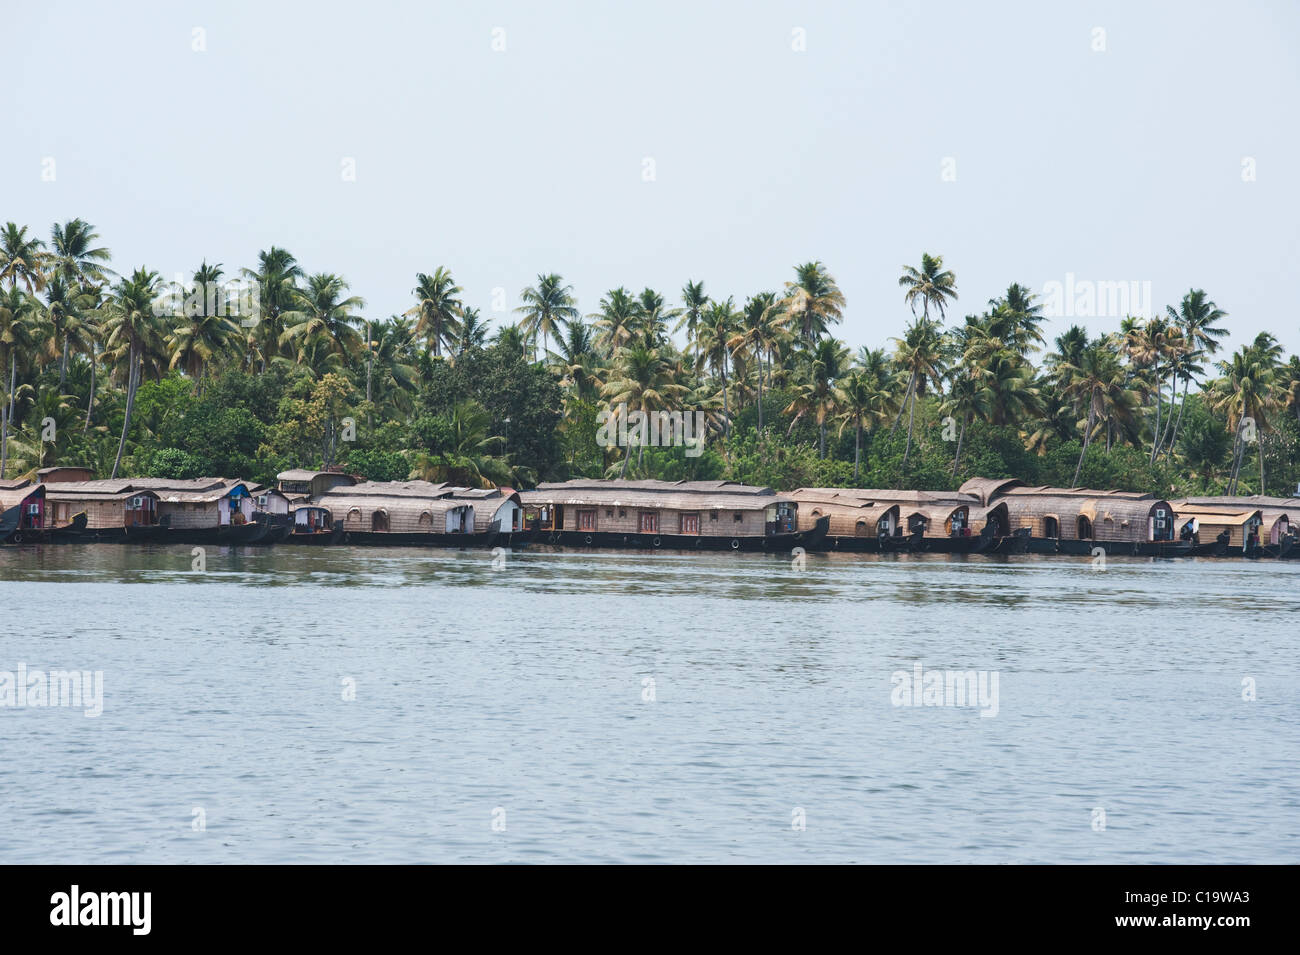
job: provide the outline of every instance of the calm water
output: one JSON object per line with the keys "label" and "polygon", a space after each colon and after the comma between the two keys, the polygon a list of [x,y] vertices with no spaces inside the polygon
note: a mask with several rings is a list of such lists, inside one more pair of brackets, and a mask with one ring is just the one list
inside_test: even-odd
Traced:
{"label": "calm water", "polygon": [[[808,556],[805,568],[769,555],[537,551],[511,555],[495,570],[489,553],[357,548],[208,549],[206,573],[192,573],[190,548],[99,545],[0,549],[0,668],[103,670],[103,715],[91,719],[75,708],[0,708],[0,863],[193,862],[1300,862],[1300,563],[1111,560],[1101,573],[1085,558]],[[998,713],[989,719],[977,707],[892,706],[891,674],[930,668],[997,672]],[[1257,700],[1242,700],[1245,677],[1255,680]]]}

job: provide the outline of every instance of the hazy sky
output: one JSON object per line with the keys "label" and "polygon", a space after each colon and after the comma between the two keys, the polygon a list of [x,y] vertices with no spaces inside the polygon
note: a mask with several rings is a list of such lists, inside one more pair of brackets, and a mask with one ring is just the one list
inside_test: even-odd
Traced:
{"label": "hazy sky", "polygon": [[[0,161],[0,219],[30,224],[47,239],[51,222],[81,216],[98,226],[120,272],[143,263],[169,277],[207,260],[235,271],[271,243],[289,248],[307,270],[341,272],[378,318],[408,309],[415,273],[444,265],[494,324],[511,316],[492,310],[493,288],[505,288],[507,311],[540,271],[562,273],[590,313],[608,288],[653,286],[675,302],[686,279],[701,279],[715,298],[781,288],[799,261],[822,259],[847,295],[846,323],[834,332],[854,347],[900,334],[909,314],[896,278],[925,251],[943,255],[961,291],[953,316],[977,312],[1014,280],[1041,291],[1049,281],[1148,282],[1156,309],[1201,286],[1228,313],[1234,344],[1271,329],[1289,350],[1300,350],[1300,312],[1294,299],[1300,207],[1300,5],[1295,2],[937,3],[612,2],[342,3],[129,3],[46,2],[15,5],[5,13],[7,96]],[[1113,315],[1083,320],[1096,333],[1119,325]]]}

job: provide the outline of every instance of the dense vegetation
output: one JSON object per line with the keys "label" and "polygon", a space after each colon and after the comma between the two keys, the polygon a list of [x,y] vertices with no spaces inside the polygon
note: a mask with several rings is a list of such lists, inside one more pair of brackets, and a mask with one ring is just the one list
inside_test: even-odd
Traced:
{"label": "dense vegetation", "polygon": [[[1274,337],[1264,332],[1230,355],[1220,349],[1226,315],[1202,290],[1191,290],[1162,316],[1124,319],[1119,333],[1095,337],[1076,324],[1048,344],[1041,333],[1042,305],[1020,284],[956,322],[957,281],[938,256],[925,255],[898,280],[910,320],[897,338],[853,351],[830,333],[843,317],[845,298],[821,262],[799,265],[781,290],[757,292],[743,301],[710,297],[701,281],[687,282],[675,305],[653,290],[610,289],[585,316],[570,286],[552,273],[521,293],[516,322],[492,334],[445,267],[416,277],[408,313],[374,320],[340,275],[308,272],[283,248],[265,249],[255,266],[232,273],[204,262],[184,288],[170,287],[148,268],[118,275],[93,226],[78,219],[54,226],[48,241],[11,222],[0,235],[0,367],[4,373],[0,476],[15,477],[55,463],[88,465],[100,475],[237,476],[267,481],[285,467],[342,465],[375,480],[423,477],[483,485],[598,475],[730,479],[785,488],[815,484],[950,489],[971,475],[1018,476],[1030,482],[1178,492],[1293,493],[1300,476],[1300,358],[1284,358]],[[702,412],[706,422],[706,448],[603,446],[597,438],[610,413]]]}

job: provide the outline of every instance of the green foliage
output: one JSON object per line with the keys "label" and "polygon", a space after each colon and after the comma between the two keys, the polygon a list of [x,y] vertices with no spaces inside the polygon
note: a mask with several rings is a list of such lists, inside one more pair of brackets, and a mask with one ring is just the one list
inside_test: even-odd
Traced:
{"label": "green foliage", "polygon": [[356,449],[349,451],[347,458],[347,467],[349,471],[359,474],[372,481],[404,481],[410,476],[411,466],[406,456],[401,453],[377,450]]}

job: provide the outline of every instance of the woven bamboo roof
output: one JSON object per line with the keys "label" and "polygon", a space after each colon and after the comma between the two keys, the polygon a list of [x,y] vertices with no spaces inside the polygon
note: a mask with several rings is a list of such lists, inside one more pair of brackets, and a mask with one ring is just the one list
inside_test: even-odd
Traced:
{"label": "woven bamboo roof", "polygon": [[39,496],[45,488],[44,484],[31,485],[30,482],[24,482],[15,487],[0,485],[0,510],[4,510],[22,503],[27,499],[33,496]]}
{"label": "woven bamboo roof", "polygon": [[1261,510],[1257,508],[1232,508],[1210,505],[1197,505],[1184,501],[1174,502],[1175,510],[1179,519],[1195,517],[1198,523],[1231,526],[1244,524],[1253,519],[1263,517]]}
{"label": "woven bamboo roof", "polygon": [[856,489],[822,488],[801,488],[787,495],[802,507],[806,505],[811,509],[824,513],[833,511],[846,515],[851,515],[854,521],[860,520],[877,521],[891,511],[898,513],[901,505],[895,501],[878,501],[860,495],[860,491]]}
{"label": "woven bamboo roof", "polygon": [[[520,493],[521,503],[535,505],[545,504],[606,506],[648,509],[759,511],[780,503],[788,503],[793,499],[786,495],[777,495],[769,489],[762,493],[745,493],[693,491],[678,493],[663,488],[672,486],[672,482],[613,482],[582,483],[542,484],[537,489]],[[699,482],[722,485],[730,482]]]}
{"label": "woven bamboo roof", "polygon": [[618,491],[664,495],[774,496],[776,492],[772,488],[747,485],[730,481],[677,481],[643,480],[630,481],[580,478],[564,482],[544,482],[538,485],[537,491],[571,492],[576,491]]}
{"label": "woven bamboo roof", "polygon": [[356,477],[341,471],[328,470],[290,469],[277,474],[277,481],[309,482],[319,476],[326,476],[343,478],[356,484]]}
{"label": "woven bamboo roof", "polygon": [[137,488],[133,479],[103,479],[75,482],[57,482],[49,486],[47,492],[48,497],[71,497],[125,496]]}

